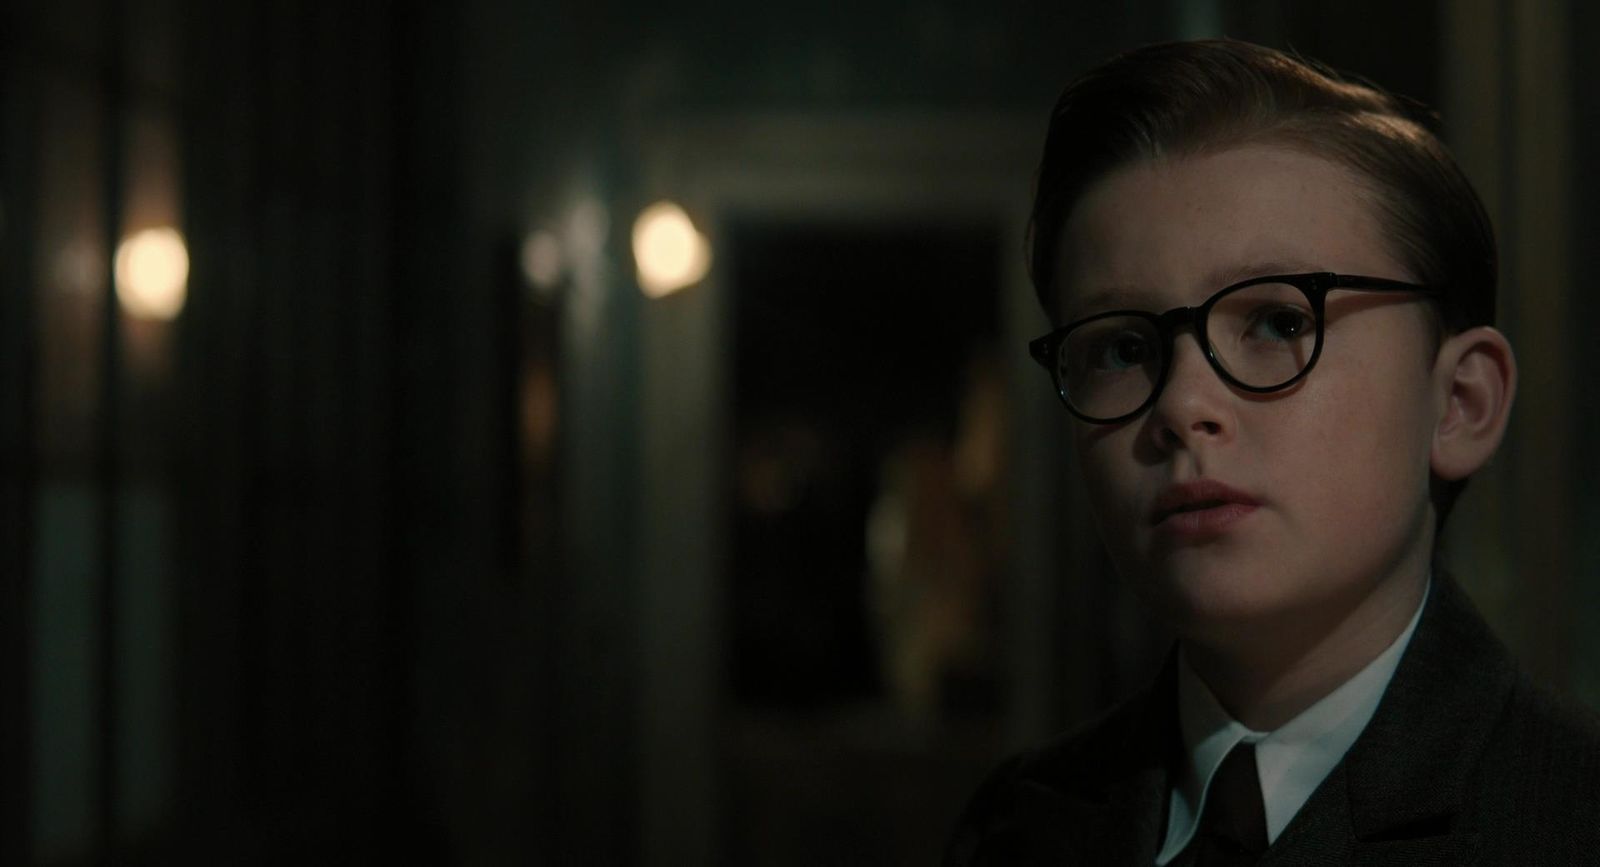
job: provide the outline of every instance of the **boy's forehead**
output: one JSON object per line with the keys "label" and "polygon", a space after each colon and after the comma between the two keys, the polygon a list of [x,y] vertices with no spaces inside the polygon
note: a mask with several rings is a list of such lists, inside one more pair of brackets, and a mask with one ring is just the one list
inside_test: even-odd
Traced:
{"label": "boy's forehead", "polygon": [[[1159,312],[1158,307],[1171,293],[1149,284],[1112,282],[1102,284],[1082,283],[1063,295],[1064,302],[1074,311],[1094,311],[1120,308],[1147,309]],[[1241,256],[1231,264],[1226,264],[1213,268],[1200,279],[1198,285],[1216,291],[1240,282],[1265,276],[1310,273],[1327,269],[1312,259],[1280,257],[1263,254]]]}
{"label": "boy's forehead", "polygon": [[1366,184],[1345,166],[1302,151],[1268,145],[1248,145],[1208,154],[1140,160],[1112,170],[1087,188],[1065,219],[1057,246],[1058,317],[1117,301],[1160,302],[1208,294],[1239,280],[1275,273],[1332,271],[1400,277],[1399,268],[1381,234],[1381,224]]}

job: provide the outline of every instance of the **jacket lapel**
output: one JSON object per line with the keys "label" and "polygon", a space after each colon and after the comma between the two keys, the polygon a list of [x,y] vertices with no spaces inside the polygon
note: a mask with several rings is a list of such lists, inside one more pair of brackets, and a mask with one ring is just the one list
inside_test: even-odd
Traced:
{"label": "jacket lapel", "polygon": [[1307,863],[1287,853],[1335,852],[1351,863],[1377,865],[1471,864],[1478,836],[1471,824],[1471,779],[1490,734],[1508,700],[1516,674],[1510,657],[1451,577],[1438,570],[1420,623],[1371,722],[1344,758],[1280,836],[1263,864]]}
{"label": "jacket lapel", "polygon": [[1175,719],[1175,654],[1171,654],[1152,687],[1137,696],[1112,720],[1093,727],[1098,735],[1071,755],[1041,763],[1012,787],[1008,822],[991,828],[983,850],[983,864],[1136,865],[1143,867],[1153,864],[1162,835],[1168,785],[1167,762],[1178,741]]}

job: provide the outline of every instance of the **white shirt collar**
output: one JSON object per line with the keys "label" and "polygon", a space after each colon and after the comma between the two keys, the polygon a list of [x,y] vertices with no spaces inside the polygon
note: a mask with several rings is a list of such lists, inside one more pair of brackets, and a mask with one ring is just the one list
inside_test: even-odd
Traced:
{"label": "white shirt collar", "polygon": [[1171,788],[1165,841],[1155,863],[1162,867],[1187,847],[1198,825],[1211,778],[1230,750],[1240,742],[1254,744],[1265,809],[1268,843],[1273,842],[1358,737],[1372,717],[1415,630],[1431,586],[1431,579],[1409,624],[1393,643],[1357,674],[1272,733],[1251,730],[1231,717],[1195,672],[1180,649],[1178,664],[1178,701],[1180,730],[1189,760]]}

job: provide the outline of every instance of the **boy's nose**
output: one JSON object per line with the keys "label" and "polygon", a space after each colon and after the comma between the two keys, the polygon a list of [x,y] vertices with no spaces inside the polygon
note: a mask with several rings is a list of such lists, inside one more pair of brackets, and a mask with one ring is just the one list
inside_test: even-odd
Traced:
{"label": "boy's nose", "polygon": [[1151,428],[1160,447],[1165,450],[1191,446],[1199,439],[1212,439],[1231,436],[1233,431],[1232,394],[1205,357],[1196,336],[1188,330],[1173,337],[1172,356],[1165,384],[1152,409]]}

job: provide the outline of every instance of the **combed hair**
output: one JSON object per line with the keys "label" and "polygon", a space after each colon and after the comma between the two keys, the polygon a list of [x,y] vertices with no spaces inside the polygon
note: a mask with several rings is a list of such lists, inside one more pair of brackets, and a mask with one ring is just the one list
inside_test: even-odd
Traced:
{"label": "combed hair", "polygon": [[[1289,146],[1343,165],[1365,180],[1384,236],[1411,279],[1436,289],[1441,325],[1451,333],[1494,323],[1498,265],[1492,225],[1470,182],[1430,126],[1433,119],[1425,110],[1366,82],[1343,77],[1316,64],[1270,48],[1230,39],[1157,44],[1129,51],[1088,72],[1066,88],[1053,110],[1037,178],[1027,237],[1029,271],[1041,304],[1053,321],[1060,316],[1058,275],[1063,229],[1074,207],[1089,187],[1112,171],[1140,159],[1204,154],[1254,142]],[[1435,482],[1434,499],[1440,527],[1465,482]]]}

